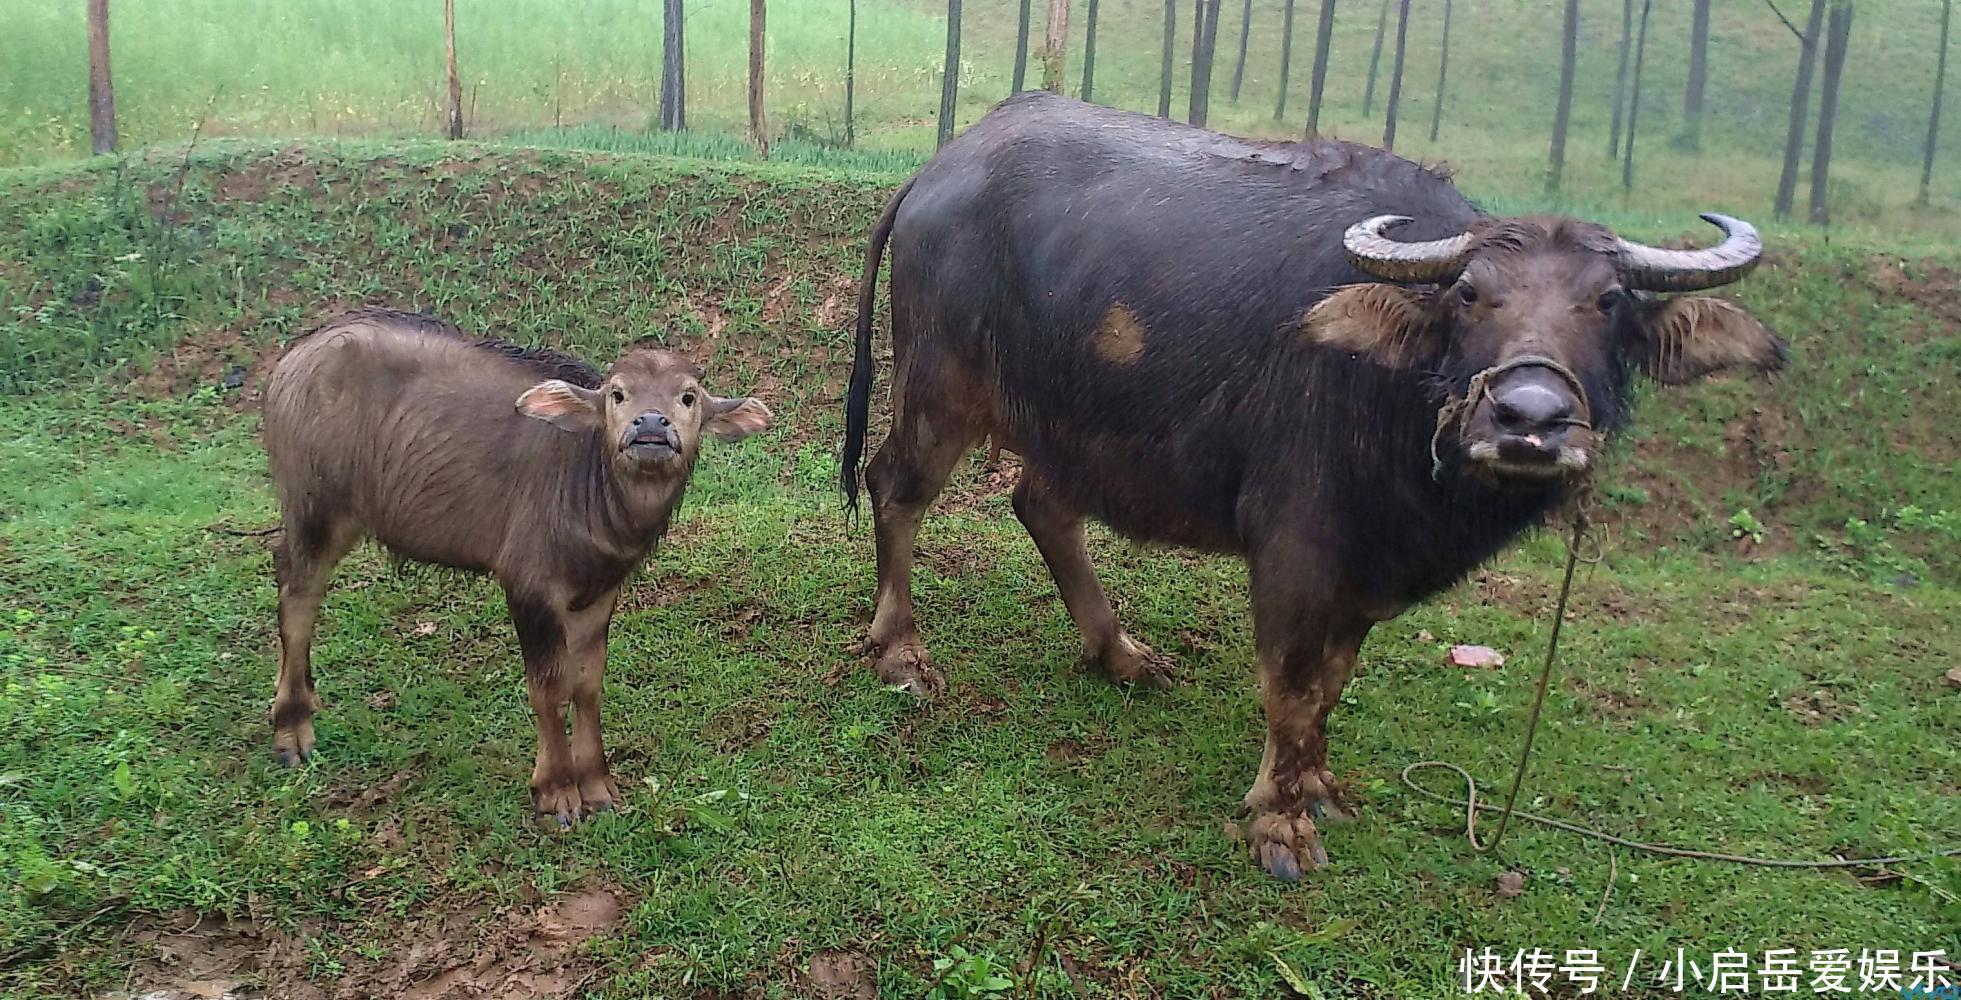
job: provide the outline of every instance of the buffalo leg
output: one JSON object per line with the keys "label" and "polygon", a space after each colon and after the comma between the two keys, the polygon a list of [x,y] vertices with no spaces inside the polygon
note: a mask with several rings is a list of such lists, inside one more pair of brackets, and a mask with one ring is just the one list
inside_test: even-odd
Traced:
{"label": "buffalo leg", "polygon": [[1158,688],[1172,685],[1172,662],[1131,637],[1122,628],[1097,577],[1085,544],[1082,515],[1057,497],[1032,468],[1025,468],[1012,498],[1013,507],[1046,562],[1069,613],[1082,635],[1084,656],[1097,662],[1116,680],[1126,683],[1144,683]]}
{"label": "buffalo leg", "polygon": [[573,756],[567,738],[565,708],[575,686],[578,665],[568,646],[568,618],[553,601],[506,587],[507,600],[523,654],[528,694],[537,729],[537,756],[529,785],[534,813],[555,818],[561,827],[568,827],[580,817],[582,803]]}
{"label": "buffalo leg", "polygon": [[867,467],[866,478],[874,512],[878,578],[875,611],[866,651],[877,656],[876,671],[881,683],[899,686],[919,696],[937,695],[946,684],[917,631],[911,594],[911,576],[915,541],[926,512],[945,484],[959,458],[980,436],[970,428],[953,426],[953,421],[933,419],[937,414],[923,413],[909,417],[895,416],[892,431]]}
{"label": "buffalo leg", "polygon": [[282,536],[275,549],[274,562],[278,593],[279,652],[276,691],[271,711],[275,754],[280,763],[291,766],[310,758],[316,742],[311,721],[319,706],[310,666],[310,652],[319,608],[333,570],[359,537],[352,525],[290,515],[284,518]]}
{"label": "buffalo leg", "polygon": [[573,711],[572,765],[582,807],[588,814],[609,811],[624,802],[611,776],[602,740],[600,703],[606,656],[607,634],[616,597],[616,592],[569,616],[568,647],[574,670],[571,680],[571,700]]}

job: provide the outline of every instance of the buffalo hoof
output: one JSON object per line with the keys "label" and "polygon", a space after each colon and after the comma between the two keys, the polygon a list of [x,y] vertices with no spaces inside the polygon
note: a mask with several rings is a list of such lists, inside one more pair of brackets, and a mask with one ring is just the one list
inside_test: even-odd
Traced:
{"label": "buffalo hoof", "polygon": [[1270,875],[1287,882],[1298,882],[1305,871],[1325,867],[1330,863],[1312,819],[1302,813],[1267,813],[1255,816],[1247,830],[1247,842],[1252,860]]}
{"label": "buffalo hoof", "polygon": [[912,640],[885,647],[879,653],[875,668],[880,682],[886,686],[903,690],[921,699],[933,699],[944,693],[946,686],[945,678],[922,643]]}
{"label": "buffalo hoof", "polygon": [[580,819],[583,808],[582,797],[578,787],[572,784],[532,788],[533,811],[538,822],[549,827],[554,824],[559,830],[569,829]]}
{"label": "buffalo hoof", "polygon": [[1100,658],[1105,670],[1115,682],[1162,690],[1173,689],[1177,683],[1176,662],[1170,657],[1159,653],[1125,633],[1119,633],[1116,640]]}
{"label": "buffalo hoof", "polygon": [[591,815],[614,811],[624,805],[624,800],[610,775],[602,772],[582,779],[579,783],[578,792],[584,814]]}
{"label": "buffalo hoof", "polygon": [[282,767],[289,768],[296,767],[309,762],[313,759],[313,753],[310,749],[303,751],[287,747],[275,747],[274,751],[275,759]]}
{"label": "buffalo hoof", "polygon": [[274,758],[284,767],[293,767],[312,760],[314,753],[314,738],[310,722],[305,722],[289,728],[276,731],[273,746]]}

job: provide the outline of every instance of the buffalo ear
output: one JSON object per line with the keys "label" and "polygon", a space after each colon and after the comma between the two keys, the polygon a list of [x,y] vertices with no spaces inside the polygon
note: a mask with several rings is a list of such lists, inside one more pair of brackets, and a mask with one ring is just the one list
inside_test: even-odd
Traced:
{"label": "buffalo ear", "polygon": [[1786,343],[1739,306],[1719,298],[1704,296],[1682,296],[1667,300],[1642,302],[1639,317],[1642,341],[1638,349],[1641,366],[1654,379],[1670,386],[1687,383],[1721,370],[1740,368],[1761,372],[1780,370],[1789,354]]}
{"label": "buffalo ear", "polygon": [[766,429],[774,417],[762,401],[753,397],[723,398],[710,396],[710,417],[704,427],[705,431],[718,440],[730,442],[737,441]]}
{"label": "buffalo ear", "polygon": [[563,430],[576,431],[594,428],[599,425],[600,411],[597,392],[560,380],[547,380],[532,386],[519,396],[515,405],[518,412],[528,417],[548,422]]}
{"label": "buffalo ear", "polygon": [[1445,343],[1439,329],[1430,320],[1427,297],[1396,284],[1372,283],[1344,286],[1311,308],[1302,320],[1302,332],[1312,342],[1360,355],[1390,368],[1411,368],[1431,361],[1441,354]]}

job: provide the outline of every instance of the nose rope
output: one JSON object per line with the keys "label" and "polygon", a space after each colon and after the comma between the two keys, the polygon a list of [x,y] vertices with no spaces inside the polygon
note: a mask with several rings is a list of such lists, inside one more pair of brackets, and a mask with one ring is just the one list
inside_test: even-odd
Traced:
{"label": "nose rope", "polygon": [[1463,421],[1481,402],[1492,401],[1488,383],[1494,378],[1525,367],[1544,367],[1566,383],[1572,390],[1579,405],[1580,415],[1555,421],[1562,426],[1592,428],[1590,403],[1584,386],[1576,374],[1557,360],[1541,355],[1523,355],[1477,372],[1471,379],[1463,396],[1452,395],[1439,410],[1430,448],[1433,481],[1440,481],[1442,473],[1441,442],[1451,429],[1460,428]]}

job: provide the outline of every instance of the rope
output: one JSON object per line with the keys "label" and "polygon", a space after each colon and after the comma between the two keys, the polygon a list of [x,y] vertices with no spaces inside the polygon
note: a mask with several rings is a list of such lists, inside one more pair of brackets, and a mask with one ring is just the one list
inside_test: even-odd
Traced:
{"label": "rope", "polygon": [[1568,384],[1580,406],[1581,414],[1561,421],[1564,425],[1591,428],[1590,402],[1584,385],[1575,373],[1557,360],[1539,355],[1523,355],[1478,372],[1472,377],[1463,396],[1452,396],[1440,407],[1430,446],[1433,481],[1441,481],[1443,469],[1441,442],[1450,430],[1459,426],[1463,418],[1489,397],[1488,384],[1492,379],[1517,369],[1527,367],[1543,367]]}

